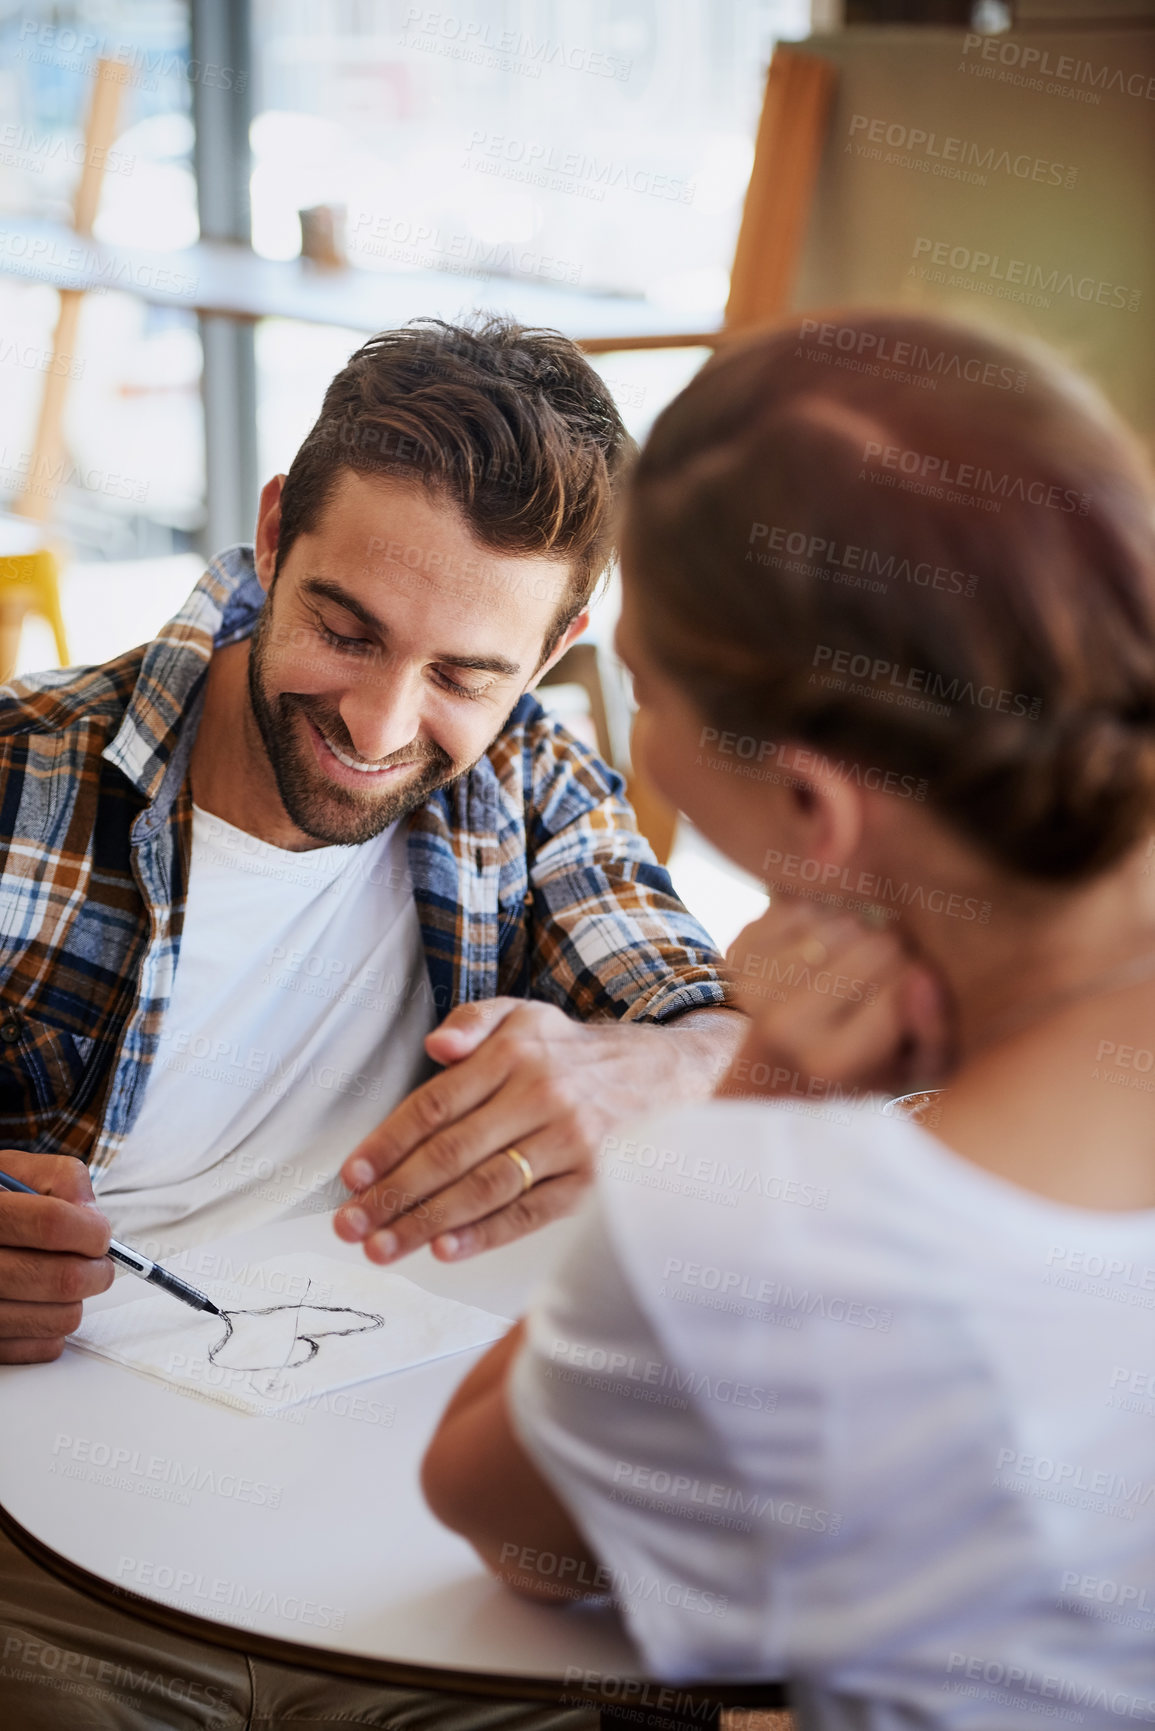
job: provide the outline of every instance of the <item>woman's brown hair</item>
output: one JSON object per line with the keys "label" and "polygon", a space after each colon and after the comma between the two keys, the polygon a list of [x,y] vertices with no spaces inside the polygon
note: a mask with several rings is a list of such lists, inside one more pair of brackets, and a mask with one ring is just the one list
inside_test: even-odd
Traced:
{"label": "woman's brown hair", "polygon": [[654,659],[686,692],[705,723],[753,740],[797,739],[855,761],[923,779],[941,817],[1003,867],[1029,878],[1071,882],[1110,866],[1152,826],[1155,797],[1155,483],[1139,446],[1095,391],[1050,354],[941,319],[852,311],[806,321],[724,348],[659,417],[634,472],[623,536],[623,562]]}

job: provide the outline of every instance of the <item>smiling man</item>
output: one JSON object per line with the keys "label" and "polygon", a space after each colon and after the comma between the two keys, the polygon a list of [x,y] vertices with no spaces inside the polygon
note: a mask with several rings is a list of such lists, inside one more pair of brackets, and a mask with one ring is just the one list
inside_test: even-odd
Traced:
{"label": "smiling man", "polygon": [[[602,382],[567,339],[494,320],[470,330],[426,321],[373,339],[339,373],[289,473],[264,487],[255,542],[217,557],[183,610],[153,643],[104,667],[37,676],[0,695],[0,1163],[44,1195],[0,1195],[0,1362],[57,1358],[86,1298],[109,1285],[108,1231],[159,1258],[228,1232],[325,1209],[373,1261],[390,1262],[427,1240],[444,1260],[499,1245],[574,1206],[607,1126],[654,1101],[706,1095],[741,1035],[713,950],[639,835],[616,775],[544,714],[529,690],[584,628],[591,594],[610,557],[614,500],[631,445]],[[313,1699],[358,1724],[469,1724],[470,1709],[411,1692],[315,1683],[175,1641],[183,1671],[233,1703],[239,1726]],[[121,1613],[98,1613],[0,1543],[0,1633],[68,1627],[71,1646],[102,1659],[133,1652],[141,1627]],[[22,1726],[52,1725],[58,1704],[34,1666],[18,1687]],[[520,1725],[578,1723],[589,1715],[509,1710]],[[504,1723],[479,1702],[477,1723]]]}
{"label": "smiling man", "polygon": [[[22,911],[0,946],[4,1030],[0,1146],[82,1158],[114,1231],[156,1254],[297,1212],[336,1208],[338,1232],[385,1262],[430,1239],[442,1258],[465,1256],[541,1224],[574,1204],[606,1125],[653,1099],[706,1094],[740,1032],[708,938],[686,913],[637,831],[615,774],[542,712],[529,690],[586,626],[590,595],[611,554],[612,511],[630,443],[600,378],[567,339],[494,320],[473,330],[427,321],[372,339],[339,374],[289,472],[265,485],[254,542],[215,559],[183,611],[154,643],[98,670],[44,675],[15,686],[0,708],[2,898]],[[0,1259],[0,1355],[51,1356],[61,1343],[46,1314],[6,1316]]]}

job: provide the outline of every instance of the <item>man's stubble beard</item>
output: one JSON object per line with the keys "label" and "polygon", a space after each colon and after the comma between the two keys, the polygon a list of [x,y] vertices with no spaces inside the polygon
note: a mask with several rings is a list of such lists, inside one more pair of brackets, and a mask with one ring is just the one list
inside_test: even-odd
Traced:
{"label": "man's stubble beard", "polygon": [[[301,694],[284,692],[270,700],[261,682],[267,665],[272,602],[270,594],[250,638],[247,676],[249,702],[282,803],[291,821],[302,833],[325,845],[362,845],[424,804],[432,792],[464,773],[471,765],[458,768],[441,748],[431,742],[416,752],[426,760],[412,781],[387,793],[361,799],[353,791],[323,780],[310,743],[303,739],[295,717],[306,716],[324,736],[350,757],[360,758],[339,715],[317,700]],[[408,761],[414,754],[408,746],[393,755],[399,763]]]}

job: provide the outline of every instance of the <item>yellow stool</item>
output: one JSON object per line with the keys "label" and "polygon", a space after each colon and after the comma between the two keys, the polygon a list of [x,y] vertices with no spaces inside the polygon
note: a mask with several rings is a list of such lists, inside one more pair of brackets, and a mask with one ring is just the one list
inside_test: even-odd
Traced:
{"label": "yellow stool", "polygon": [[0,555],[0,685],[10,680],[17,658],[24,615],[31,610],[48,620],[53,632],[59,662],[62,667],[69,664],[68,648],[60,602],[57,559],[46,547],[29,553]]}

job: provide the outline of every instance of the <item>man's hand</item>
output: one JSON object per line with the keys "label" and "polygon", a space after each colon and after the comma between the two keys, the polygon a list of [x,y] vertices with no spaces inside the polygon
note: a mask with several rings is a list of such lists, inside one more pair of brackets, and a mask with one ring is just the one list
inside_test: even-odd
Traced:
{"label": "man's hand", "polygon": [[[744,1024],[728,1010],[691,1011],[669,1026],[580,1023],[544,1003],[501,998],[457,1008],[425,1042],[430,1055],[447,1068],[412,1093],[346,1160],[340,1177],[357,1195],[334,1216],[338,1234],[347,1241],[363,1240],[371,1261],[390,1262],[428,1241],[442,1260],[458,1259],[509,1241],[571,1210],[592,1173],[605,1133],[622,1120],[654,1106],[707,1095],[736,1051]],[[535,1182],[527,1191],[519,1164],[504,1152],[512,1147],[528,1162]]]}
{"label": "man's hand", "polygon": [[84,1299],[108,1290],[116,1273],[106,1254],[110,1239],[109,1224],[95,1203],[87,1169],[77,1158],[0,1150],[0,1168],[41,1193],[33,1197],[0,1189],[0,1363],[48,1362],[60,1357],[66,1336],[80,1325]]}
{"label": "man's hand", "polygon": [[726,958],[751,1025],[743,1048],[718,1091],[719,1095],[824,1098],[828,1089],[852,1087],[895,1094],[939,1083],[949,1067],[949,1013],[944,991],[933,971],[910,955],[892,929],[869,927],[853,915],[822,909],[802,899],[775,897],[766,913],[740,933]]}

